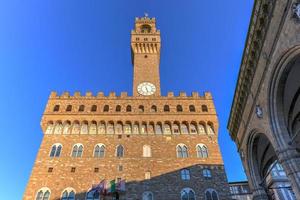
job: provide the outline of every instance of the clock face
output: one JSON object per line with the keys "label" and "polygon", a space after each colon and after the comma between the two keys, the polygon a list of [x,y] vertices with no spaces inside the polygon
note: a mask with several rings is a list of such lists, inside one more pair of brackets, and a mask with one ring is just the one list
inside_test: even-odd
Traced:
{"label": "clock face", "polygon": [[151,95],[155,93],[156,89],[154,85],[155,84],[153,84],[149,82],[142,82],[144,83],[140,83],[137,87],[137,90],[139,94],[147,96]]}

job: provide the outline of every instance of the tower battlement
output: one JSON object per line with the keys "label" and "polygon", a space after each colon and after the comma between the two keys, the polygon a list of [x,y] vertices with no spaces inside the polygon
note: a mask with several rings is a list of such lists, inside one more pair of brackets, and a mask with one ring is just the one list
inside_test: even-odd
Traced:
{"label": "tower battlement", "polygon": [[[111,92],[107,95],[104,94],[104,92],[99,92],[95,95],[91,92],[89,91],[82,95],[81,92],[76,92],[72,95],[68,92],[63,92],[60,96],[56,91],[52,91],[50,94],[49,99],[114,99],[118,98],[119,99],[145,99],[145,98],[146,97],[139,96],[138,97],[134,96],[129,96],[127,92],[121,92],[118,96],[116,92]],[[174,95],[174,92],[168,92],[166,96],[160,96],[159,99],[167,99],[171,98],[180,99],[184,98],[185,99],[195,99],[208,100],[212,100],[212,94],[209,92],[204,92],[204,95],[199,95],[199,93],[197,92],[193,92],[189,95],[185,92],[181,92],[177,95]],[[147,100],[156,99],[158,98],[156,97],[152,97],[151,99],[147,98],[146,98]]]}

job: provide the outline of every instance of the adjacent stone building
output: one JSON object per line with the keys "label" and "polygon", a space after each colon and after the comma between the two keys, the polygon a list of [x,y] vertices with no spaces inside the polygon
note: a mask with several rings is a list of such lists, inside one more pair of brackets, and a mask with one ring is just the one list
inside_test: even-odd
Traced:
{"label": "adjacent stone building", "polygon": [[[166,96],[161,96],[159,69],[161,40],[159,31],[156,27],[156,20],[147,16],[135,19],[135,27],[131,34],[131,41],[132,61],[134,69],[133,82],[133,96],[129,96],[126,92],[122,92],[119,96],[112,92],[106,97],[101,91],[95,96],[89,92],[82,96],[78,91],[73,96],[66,92],[59,96],[55,91],[51,93],[41,121],[41,125],[44,135],[24,196],[25,200],[71,199],[90,200],[99,199],[158,200],[173,200],[177,199],[188,200],[227,200],[229,196],[229,188],[218,143],[218,121],[211,93],[206,92],[202,97],[194,91],[190,97],[183,92],[176,96],[170,91]],[[126,181],[125,189],[101,193],[91,187],[104,180],[108,182],[115,180],[119,183]]]}
{"label": "adjacent stone building", "polygon": [[300,1],[296,0],[256,0],[254,4],[253,11],[249,28],[232,106],[228,126],[232,139],[235,141],[247,174],[250,186],[253,192],[253,199],[300,199],[300,123]]}
{"label": "adjacent stone building", "polygon": [[247,181],[240,181],[238,182],[229,182],[230,192],[231,196],[231,200],[252,200],[252,194],[249,185]]}

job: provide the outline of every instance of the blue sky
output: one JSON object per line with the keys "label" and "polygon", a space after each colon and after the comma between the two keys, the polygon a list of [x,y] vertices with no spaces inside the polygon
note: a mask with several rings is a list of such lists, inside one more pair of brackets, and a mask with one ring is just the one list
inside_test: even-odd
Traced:
{"label": "blue sky", "polygon": [[160,69],[162,94],[173,91],[177,94],[181,91],[196,92],[212,91],[220,123],[219,140],[229,181],[245,180],[245,175],[234,144],[229,137],[226,127],[245,41],[252,8],[254,1],[226,0],[203,1],[195,0],[184,1],[174,0],[157,1],[153,0],[97,0],[81,1],[67,0],[33,1],[11,0],[9,1],[0,1],[0,119],[1,158],[0,173],[0,197],[4,199],[21,199],[29,177],[43,135],[40,126],[40,122],[50,91],[54,90],[60,93],[64,91],[98,92],[103,91],[107,94],[111,91],[132,93],[132,69],[130,53],[130,31],[133,27],[135,16],[143,16],[144,12],[157,19],[157,26],[161,30],[162,42],[161,62]]}

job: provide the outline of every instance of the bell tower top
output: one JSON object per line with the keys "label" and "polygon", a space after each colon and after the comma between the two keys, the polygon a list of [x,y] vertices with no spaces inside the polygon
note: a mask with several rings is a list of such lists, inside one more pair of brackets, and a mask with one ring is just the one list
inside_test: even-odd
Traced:
{"label": "bell tower top", "polygon": [[133,96],[160,96],[160,79],[159,74],[160,52],[161,42],[160,35],[160,31],[156,27],[156,22],[155,18],[149,18],[147,13],[145,16],[140,18],[137,17],[135,20],[135,28],[131,32],[131,43],[132,61],[134,69],[133,80]]}

